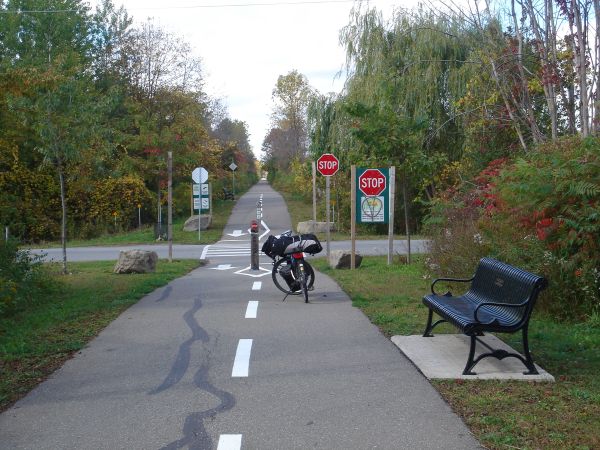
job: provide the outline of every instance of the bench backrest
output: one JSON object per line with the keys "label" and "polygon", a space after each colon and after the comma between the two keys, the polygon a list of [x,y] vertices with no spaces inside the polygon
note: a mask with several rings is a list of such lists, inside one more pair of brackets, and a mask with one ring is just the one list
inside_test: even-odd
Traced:
{"label": "bench backrest", "polygon": [[471,296],[481,302],[491,302],[517,304],[526,303],[522,308],[507,308],[491,306],[481,307],[498,314],[515,323],[528,318],[540,291],[546,287],[547,283],[545,278],[536,275],[491,258],[484,257],[479,262],[467,296]]}

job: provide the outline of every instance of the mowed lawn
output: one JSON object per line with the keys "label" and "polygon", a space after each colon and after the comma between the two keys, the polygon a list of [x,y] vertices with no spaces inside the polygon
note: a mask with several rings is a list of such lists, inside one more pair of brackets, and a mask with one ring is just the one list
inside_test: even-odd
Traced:
{"label": "mowed lawn", "polygon": [[69,263],[70,275],[59,275],[60,269],[59,265],[49,265],[45,267],[53,281],[53,287],[44,297],[13,315],[0,319],[0,411],[5,409],[32,389],[85,345],[122,312],[147,294],[198,267],[200,262],[196,260],[183,260],[170,263],[160,259],[155,273],[119,275],[112,272],[115,262],[111,261],[76,263]]}

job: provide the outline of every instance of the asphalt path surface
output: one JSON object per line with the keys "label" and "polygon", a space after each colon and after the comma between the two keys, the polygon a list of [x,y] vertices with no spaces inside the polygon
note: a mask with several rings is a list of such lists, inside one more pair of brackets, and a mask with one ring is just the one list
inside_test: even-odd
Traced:
{"label": "asphalt path surface", "polygon": [[283,199],[266,184],[256,185],[237,202],[221,242],[206,249],[207,264],[147,296],[127,310],[59,370],[0,417],[0,449],[311,449],[455,449],[480,448],[466,427],[421,374],[386,337],[377,330],[331,279],[319,273],[307,305],[297,295],[282,301],[283,294],[271,283],[269,259],[261,258],[261,271],[249,270],[248,236],[237,231],[246,229],[256,210],[256,201],[263,195],[264,223],[274,234],[289,229],[291,224]]}

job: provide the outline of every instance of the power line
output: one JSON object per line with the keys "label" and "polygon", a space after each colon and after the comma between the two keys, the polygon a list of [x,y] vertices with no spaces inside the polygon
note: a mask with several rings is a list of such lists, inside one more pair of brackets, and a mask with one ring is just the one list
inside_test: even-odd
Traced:
{"label": "power line", "polygon": [[[148,7],[128,8],[128,10],[165,10],[188,9],[207,9],[228,8],[251,7],[262,7],[296,5],[317,5],[343,3],[352,3],[356,0],[297,0],[299,1],[281,2],[266,2],[244,3],[214,4],[181,6],[168,6]],[[56,13],[66,13],[77,12],[80,10],[72,9],[66,9],[62,10],[0,10],[0,14],[18,14],[41,13],[45,13],[49,14]]]}

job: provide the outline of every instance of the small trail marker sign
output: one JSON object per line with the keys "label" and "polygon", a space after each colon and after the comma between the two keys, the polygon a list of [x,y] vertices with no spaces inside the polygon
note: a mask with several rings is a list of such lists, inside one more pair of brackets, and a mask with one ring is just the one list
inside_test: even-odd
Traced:
{"label": "small trail marker sign", "polygon": [[206,169],[202,167],[198,167],[193,170],[192,174],[192,178],[195,183],[205,183],[207,180],[209,175]]}
{"label": "small trail marker sign", "polygon": [[317,161],[317,169],[321,175],[329,177],[335,174],[339,169],[339,160],[333,154],[328,153],[321,155]]}

